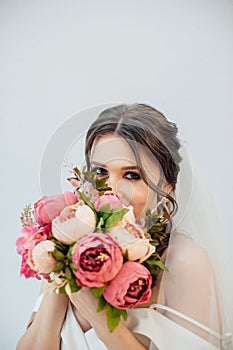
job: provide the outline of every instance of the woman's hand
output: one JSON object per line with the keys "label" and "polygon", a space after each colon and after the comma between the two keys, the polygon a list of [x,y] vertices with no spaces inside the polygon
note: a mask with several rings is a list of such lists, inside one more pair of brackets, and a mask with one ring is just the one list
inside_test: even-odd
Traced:
{"label": "woman's hand", "polygon": [[[34,318],[24,334],[19,341],[17,345],[17,350],[32,350],[30,349],[37,350],[45,349],[54,350],[60,350],[61,335],[60,333],[62,328],[65,317],[69,299],[67,296],[68,295],[51,293],[48,290],[44,295],[40,307],[36,313]],[[42,290],[46,290],[46,283]]]}
{"label": "woman's hand", "polygon": [[97,313],[98,302],[97,298],[93,295],[89,289],[83,288],[78,292],[71,294],[70,299],[82,316],[83,318],[87,320],[94,329],[99,339],[103,341],[103,342],[109,350],[127,350],[132,348],[136,350],[145,350],[147,349],[126,327],[121,321],[119,324],[111,334],[107,326],[106,312],[105,309]]}
{"label": "woman's hand", "polygon": [[92,294],[90,290],[86,288],[82,288],[79,292],[73,293],[71,294],[70,299],[73,304],[78,310],[81,314],[83,318],[87,320],[94,329],[99,322],[103,323],[103,327],[106,328],[106,314],[105,310],[101,311],[102,312],[97,312],[98,302],[97,298]]}

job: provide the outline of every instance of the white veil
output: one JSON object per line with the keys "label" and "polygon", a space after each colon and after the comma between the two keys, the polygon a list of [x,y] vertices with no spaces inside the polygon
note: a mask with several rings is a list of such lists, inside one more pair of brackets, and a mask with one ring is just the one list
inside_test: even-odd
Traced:
{"label": "white veil", "polygon": [[[162,291],[169,287],[174,286],[170,300],[171,307],[186,316],[191,317],[196,312],[195,297],[203,287],[203,293],[207,292],[209,297],[199,301],[200,303],[207,299],[210,305],[197,305],[202,309],[209,307],[209,317],[205,324],[211,331],[197,332],[212,343],[220,348],[229,350],[233,348],[232,338],[233,324],[233,305],[232,301],[233,291],[233,283],[230,277],[231,275],[232,262],[227,254],[228,251],[222,238],[217,212],[212,196],[191,163],[189,156],[182,140],[179,152],[183,159],[180,165],[180,170],[175,195],[178,206],[178,210],[173,219],[173,225],[165,264],[168,268],[170,272],[163,274],[160,291]],[[193,307],[186,312],[185,301],[181,301],[182,293],[180,288],[184,287],[185,280],[181,280],[179,274],[182,270],[173,267],[174,261],[178,259],[173,256],[177,254],[183,253],[192,255],[194,251],[197,256],[197,265],[200,269],[200,261],[206,262],[203,254],[207,253],[209,262],[209,268],[203,267],[201,273],[209,282],[208,291],[201,285],[195,286],[195,281],[192,285],[193,289]],[[190,323],[185,323],[184,320],[171,314],[167,308],[166,315],[184,326],[190,325]],[[190,265],[190,276],[195,280],[195,272],[193,275],[192,266],[196,270],[196,265]],[[163,298],[160,293],[158,304],[163,304]],[[181,282],[181,286],[173,283],[176,278]],[[187,283],[190,283],[190,278],[187,278]],[[194,325],[193,332],[197,330]],[[185,253],[185,249],[190,250]],[[181,293],[178,298],[177,293]],[[197,321],[201,322],[197,317]]]}

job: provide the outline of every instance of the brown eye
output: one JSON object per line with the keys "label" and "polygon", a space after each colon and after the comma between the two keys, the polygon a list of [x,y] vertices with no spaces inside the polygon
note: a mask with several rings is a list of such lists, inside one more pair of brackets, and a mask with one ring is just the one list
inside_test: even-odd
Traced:
{"label": "brown eye", "polygon": [[127,172],[124,177],[130,180],[140,180],[141,178],[139,174],[135,172]]}

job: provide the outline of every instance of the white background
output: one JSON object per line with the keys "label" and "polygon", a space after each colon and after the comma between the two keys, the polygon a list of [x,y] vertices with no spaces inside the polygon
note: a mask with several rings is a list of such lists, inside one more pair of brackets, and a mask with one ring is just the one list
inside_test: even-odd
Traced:
{"label": "white background", "polygon": [[23,332],[39,290],[39,283],[35,280],[27,280],[19,277],[20,257],[16,254],[15,241],[20,233],[20,213],[25,204],[36,201],[40,196],[39,171],[43,151],[55,130],[71,116],[79,111],[99,104],[125,102],[139,102],[148,103],[165,113],[168,118],[176,122],[194,160],[216,201],[222,222],[222,236],[232,248],[232,183],[233,173],[232,154],[233,54],[233,0],[188,0],[100,1],[0,0],[0,91],[1,98],[0,109],[1,127],[0,131],[1,169],[1,264],[1,332],[0,349],[14,349],[17,340]]}

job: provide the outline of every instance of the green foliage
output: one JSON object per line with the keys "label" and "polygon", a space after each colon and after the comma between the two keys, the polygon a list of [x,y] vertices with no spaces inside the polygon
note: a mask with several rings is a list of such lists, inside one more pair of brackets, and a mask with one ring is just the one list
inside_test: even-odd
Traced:
{"label": "green foliage", "polygon": [[91,183],[96,190],[100,192],[100,194],[102,194],[106,191],[110,191],[111,189],[112,188],[107,185],[107,181],[109,177],[107,176],[99,179],[96,173],[91,171],[84,171],[83,173],[85,181],[87,181]]}
{"label": "green foliage", "polygon": [[53,272],[58,273],[62,271],[65,265],[63,261],[58,261],[56,264],[54,269]]}
{"label": "green foliage", "polygon": [[65,266],[65,276],[68,281],[70,281],[72,278],[72,271],[69,266]]}
{"label": "green foliage", "polygon": [[162,223],[163,218],[161,214],[156,211],[152,212],[149,208],[146,212],[146,216],[145,220],[147,231],[147,236],[150,240],[150,244],[156,247],[156,252],[150,256],[151,257],[142,263],[148,269],[152,276],[152,277],[156,279],[159,273],[159,269],[163,270],[168,271],[167,267],[163,263],[159,254],[158,255],[158,250],[165,246],[169,238],[170,233],[166,231],[166,224]]}
{"label": "green foliage", "polygon": [[100,296],[98,304],[97,312],[98,312],[102,311],[107,303],[103,296]]}
{"label": "green foliage", "polygon": [[91,208],[94,212],[95,214],[95,209],[93,204],[85,194],[78,190],[77,191],[77,192],[82,200],[83,200],[83,202]]}
{"label": "green foliage", "polygon": [[129,209],[125,208],[122,208],[116,211],[113,211],[109,217],[105,220],[105,228],[109,228],[113,226],[122,219],[124,215],[128,212]]}
{"label": "green foliage", "polygon": [[129,260],[128,255],[128,251],[126,248],[124,255],[123,256],[124,262]]}
{"label": "green foliage", "polygon": [[66,294],[65,285],[64,285],[59,288],[58,289],[59,294]]}
{"label": "green foliage", "polygon": [[57,260],[59,261],[64,260],[65,256],[62,252],[55,248],[53,252],[52,251],[52,256]]}
{"label": "green foliage", "polygon": [[118,325],[120,321],[121,315],[125,321],[127,318],[127,314],[126,310],[119,309],[112,306],[108,303],[107,303],[106,307],[107,325],[110,332],[112,333],[114,330]]}
{"label": "green foliage", "polygon": [[161,260],[148,260],[150,259],[146,260],[146,264],[150,265],[154,265],[155,267],[155,265],[159,267],[160,269],[168,271],[168,269],[163,263]]}
{"label": "green foliage", "polygon": [[90,290],[92,293],[96,298],[100,298],[102,295],[106,287],[107,286],[102,286],[104,287],[94,287],[90,288]]}
{"label": "green foliage", "polygon": [[78,268],[77,265],[72,262],[69,264],[70,268],[74,271],[77,271]]}
{"label": "green foliage", "polygon": [[71,289],[71,293],[74,293],[79,291],[82,287],[80,286],[76,283],[76,280],[73,276],[72,278],[69,282],[69,284]]}

